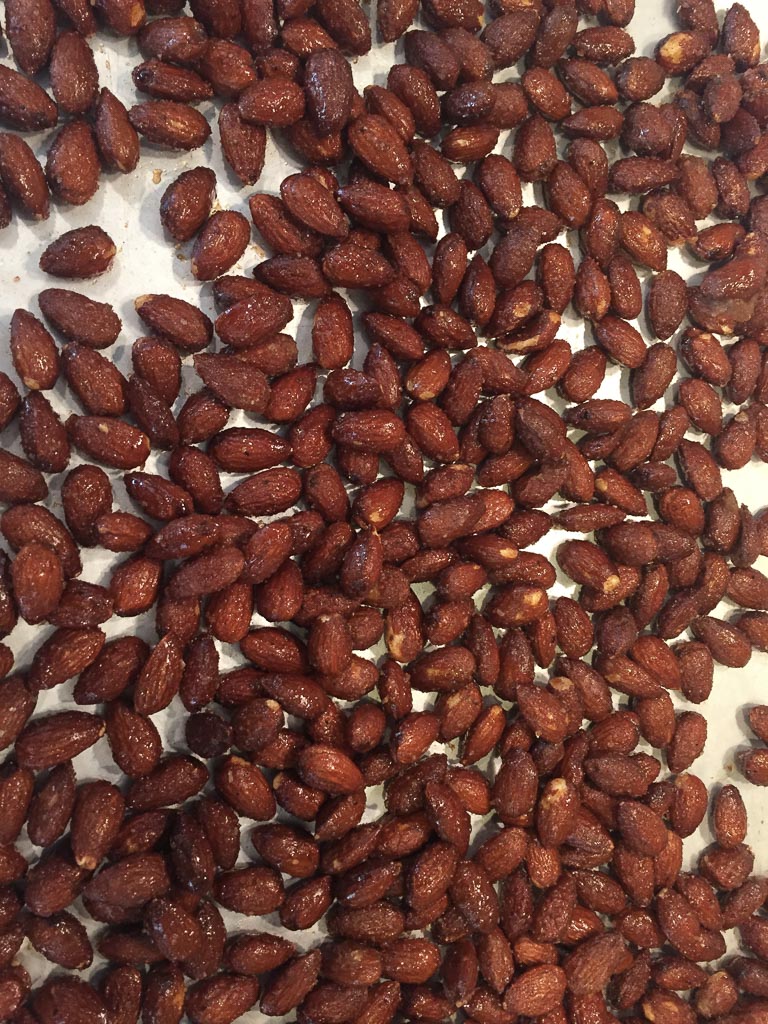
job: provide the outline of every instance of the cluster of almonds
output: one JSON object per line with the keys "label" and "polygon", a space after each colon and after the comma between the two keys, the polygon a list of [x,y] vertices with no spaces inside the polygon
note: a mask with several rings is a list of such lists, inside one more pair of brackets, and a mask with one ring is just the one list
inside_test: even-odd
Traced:
{"label": "cluster of almonds", "polygon": [[[135,308],[150,333],[134,343],[128,380],[107,354],[123,327],[112,306],[65,287],[38,295],[43,321],[21,309],[11,319],[11,358],[26,393],[0,373],[0,427],[17,426],[25,459],[0,448],[0,530],[14,557],[0,555],[0,635],[10,635],[18,620],[54,627],[18,673],[10,647],[0,644],[0,749],[12,749],[0,773],[0,1020],[30,1024],[230,1024],[252,1008],[307,1024],[442,1024],[460,1012],[470,1024],[765,1023],[768,1017],[768,879],[754,875],[744,804],[733,785],[713,793],[690,769],[706,744],[705,717],[672,701],[670,690],[696,706],[710,695],[715,662],[737,668],[768,647],[768,578],[753,566],[768,549],[768,520],[741,505],[720,474],[768,456],[768,196],[768,70],[750,14],[736,3],[720,25],[711,0],[680,0],[680,27],[649,57],[633,57],[632,0],[491,0],[486,25],[481,0],[422,0],[423,30],[414,0],[378,0],[378,33],[387,42],[404,35],[406,62],[358,95],[347,58],[371,49],[369,22],[357,0],[192,0],[189,18],[176,0],[55,0],[73,30],[58,33],[50,0],[5,0],[8,37],[21,73],[0,65],[0,121],[24,132],[61,126],[48,151],[45,172],[20,134],[0,134],[0,220],[91,199],[103,168],[128,172],[139,162],[139,139],[183,151],[202,146],[211,128],[193,103],[219,96],[221,149],[241,182],[254,185],[263,170],[267,128],[280,132],[308,167],[248,203],[255,228],[272,253],[247,277],[229,273],[249,246],[252,226],[238,210],[213,210],[216,176],[205,166],[184,172],[166,189],[159,214],[171,238],[193,243],[192,274],[212,284],[218,319],[169,294],[140,295]],[[87,37],[98,26],[137,36],[144,56],[133,83],[152,98],[129,109],[100,85]],[[116,246],[99,226],[62,234],[40,257],[43,272],[82,281],[110,269]],[[109,967],[93,984],[55,971],[35,990],[16,957],[25,941],[67,973],[90,968],[95,953],[82,914],[101,925],[94,945]],[[125,782],[78,781],[71,760],[104,738]],[[312,362],[304,365],[289,334],[294,298],[312,301]],[[126,553],[103,586],[79,580],[84,549]],[[187,753],[167,752],[153,715],[183,704]],[[107,641],[105,622],[153,614],[159,640],[153,647],[130,632]],[[557,569],[532,546],[560,531],[557,564],[579,593],[552,599]],[[33,716],[39,693],[70,682],[77,709]],[[282,930],[228,932],[219,908],[252,918],[276,913]],[[666,266],[669,247],[684,247],[705,271],[694,288]],[[710,810],[714,841],[684,873],[683,846]],[[610,364],[628,369],[630,401],[596,398]],[[589,345],[576,352],[557,333],[570,306],[588,325]],[[63,377],[81,410],[63,422],[45,395]],[[748,750],[741,767],[751,782],[768,785],[768,748]],[[63,522],[46,509],[47,473],[62,473]],[[97,463],[119,472],[136,511],[116,510],[110,477]],[[181,402],[182,357],[191,353],[201,388]],[[385,815],[369,821],[365,789],[384,785]],[[327,936],[309,950],[285,937],[321,924]],[[768,706],[750,710],[752,731],[768,745]],[[368,343],[362,369],[350,369],[358,328]],[[732,928],[748,953],[721,961]],[[30,864],[17,845],[23,828],[40,855]],[[670,102],[651,104],[669,77],[680,87]],[[712,615],[724,598],[740,609],[732,622]],[[221,672],[220,654],[240,651],[241,667]],[[541,187],[541,204],[523,206],[525,183]],[[55,102],[31,79],[48,67]],[[504,129],[515,129],[507,156],[493,153]],[[356,289],[359,326],[339,289]],[[141,469],[158,449],[166,475]],[[234,409],[261,424],[227,427]],[[642,197],[623,212],[608,195]],[[387,654],[377,663],[362,655],[382,641]],[[646,310],[651,346],[633,324]],[[522,76],[492,80],[524,59]]]}

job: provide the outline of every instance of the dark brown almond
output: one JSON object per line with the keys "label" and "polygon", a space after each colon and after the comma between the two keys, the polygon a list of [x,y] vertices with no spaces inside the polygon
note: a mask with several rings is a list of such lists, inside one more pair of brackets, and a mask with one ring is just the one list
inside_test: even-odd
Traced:
{"label": "dark brown almond", "polygon": [[93,458],[115,468],[130,469],[143,465],[149,455],[150,449],[149,439],[142,431],[123,421],[101,416],[80,416],[72,415],[66,422],[67,432],[73,444]]}
{"label": "dark brown almond", "polygon": [[91,128],[84,120],[75,119],[61,128],[48,149],[45,169],[47,181],[53,195],[63,203],[74,205],[84,205],[96,192],[99,185],[100,163],[95,141]]}
{"label": "dark brown almond", "polygon": [[184,351],[196,352],[208,346],[212,338],[213,326],[209,318],[196,307],[186,301],[162,294],[146,294],[138,297],[134,303],[137,312],[148,327]]}
{"label": "dark brown almond", "polygon": [[211,130],[207,120],[197,110],[182,103],[166,100],[155,100],[136,105],[129,110],[128,114],[132,127],[150,143],[165,148],[186,151],[201,147],[210,136]]}
{"label": "dark brown almond", "polygon": [[40,259],[40,267],[44,272],[57,277],[84,279],[97,276],[108,270],[111,265],[116,252],[115,244],[106,232],[94,225],[66,232],[47,246]]}
{"label": "dark brown almond", "polygon": [[11,201],[17,203],[23,211],[36,219],[48,219],[50,205],[48,186],[42,168],[28,144],[21,137],[8,133],[1,133],[0,138],[0,180]]}
{"label": "dark brown almond", "polygon": [[16,755],[19,765],[37,770],[50,768],[69,760],[98,741],[104,732],[104,722],[100,717],[77,711],[63,711],[37,719],[23,730],[16,743]]}
{"label": "dark brown almond", "polygon": [[4,65],[0,70],[0,119],[11,127],[24,131],[38,131],[52,127],[57,124],[58,115],[56,105],[38,85],[21,73]]}
{"label": "dark brown almond", "polygon": [[163,194],[160,205],[160,216],[162,224],[171,236],[178,241],[187,241],[193,237],[208,219],[215,195],[216,179],[214,172],[210,168],[198,167],[181,174],[170,184]]}
{"label": "dark brown almond", "polygon": [[49,68],[52,90],[59,108],[68,114],[77,116],[87,113],[95,105],[99,91],[99,77],[92,51],[88,43],[79,32],[66,31],[59,34],[52,49]]}
{"label": "dark brown almond", "polygon": [[194,275],[198,280],[211,280],[227,272],[242,256],[250,240],[250,226],[244,216],[236,211],[228,210],[221,210],[214,213],[205,223],[196,240],[192,253],[191,268]]}
{"label": "dark brown almond", "polygon": [[140,154],[140,145],[138,135],[130,120],[125,106],[110,90],[103,88],[100,93],[95,112],[94,129],[96,140],[101,157],[107,167],[128,174],[137,165]]}
{"label": "dark brown almond", "polygon": [[44,316],[52,326],[69,340],[77,342],[91,348],[101,349],[110,346],[118,337],[122,324],[111,305],[93,300],[82,294],[68,290],[56,288],[43,290],[37,298]]}

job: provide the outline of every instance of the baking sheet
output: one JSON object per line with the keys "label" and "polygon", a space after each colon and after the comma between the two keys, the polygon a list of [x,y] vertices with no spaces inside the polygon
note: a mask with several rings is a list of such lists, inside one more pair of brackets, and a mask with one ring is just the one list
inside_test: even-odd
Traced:
{"label": "baking sheet", "polygon": [[[98,223],[114,238],[118,251],[112,270],[93,282],[72,282],[74,288],[113,305],[123,321],[122,335],[108,354],[128,374],[132,341],[145,333],[132,305],[135,297],[145,292],[165,292],[200,305],[209,316],[214,314],[210,285],[196,283],[189,270],[190,245],[172,245],[159,224],[158,205],[165,187],[182,171],[198,165],[212,166],[218,177],[218,205],[248,213],[247,199],[254,190],[277,194],[281,180],[300,166],[289,151],[269,136],[264,173],[256,188],[241,187],[222,160],[212,102],[198,106],[211,120],[214,132],[203,148],[189,154],[169,153],[143,145],[140,167],[130,176],[104,174],[97,195],[83,208],[52,205],[49,221],[34,224],[16,215],[12,225],[0,234],[0,366],[15,378],[7,347],[9,319],[17,306],[39,314],[35,295],[58,282],[40,273],[37,260],[46,244],[67,229]],[[706,704],[696,707],[709,721],[707,748],[691,769],[710,786],[733,781],[740,789],[750,814],[749,841],[756,855],[755,871],[768,871],[768,829],[765,822],[765,791],[747,784],[734,768],[734,755],[752,742],[744,720],[744,709],[768,699],[768,656],[756,653],[745,669],[716,668],[714,691]],[[139,101],[129,74],[140,59],[135,41],[98,36],[91,40],[102,81],[128,105]],[[637,0],[637,13],[630,27],[640,54],[652,54],[656,41],[675,28],[672,2]],[[742,471],[722,474],[741,502],[756,512],[766,504],[768,466],[754,461]],[[379,46],[352,65],[356,85],[383,84],[394,58],[402,62],[402,43]],[[74,760],[79,781],[103,777],[117,782],[120,778],[105,739]],[[35,649],[51,629],[20,624],[7,641],[14,648],[19,668],[28,664]],[[169,750],[184,750],[183,733],[186,714],[178,700],[156,718]],[[123,559],[97,548],[83,551],[83,580],[105,582],[112,566]],[[155,640],[151,614],[141,619],[114,619],[104,626],[108,638],[134,633]],[[229,931],[281,930],[277,916],[247,918],[224,911]],[[302,358],[308,358],[310,318],[303,303],[295,303],[295,320],[287,330],[296,335]],[[73,707],[70,683],[40,695],[37,712]],[[37,983],[53,968],[25,942],[20,958]],[[628,397],[616,366],[609,373],[598,397]],[[686,864],[712,839],[707,824],[685,842]],[[559,332],[577,349],[584,344],[585,325],[573,316]],[[264,256],[255,233],[252,244],[232,273],[247,273]],[[50,397],[60,414],[79,411],[60,383]],[[322,923],[317,929],[288,936],[303,949],[314,946],[325,931]],[[746,0],[753,17],[768,35],[768,12],[762,0]],[[670,267],[687,275],[702,268],[670,249]],[[58,494],[64,474],[50,476],[48,507],[61,516]],[[117,507],[131,508],[118,472],[110,470]],[[369,791],[366,818],[377,817],[382,808],[380,792]],[[181,405],[188,390],[196,390],[196,378],[186,357]],[[238,648],[222,650],[222,670],[242,662]],[[554,530],[536,549],[549,554],[565,535]],[[27,136],[39,155],[44,155],[50,136]],[[10,450],[21,452],[12,426],[0,440]],[[145,468],[165,472],[168,455],[153,456]],[[248,822],[244,821],[242,863],[248,863]],[[574,591],[560,575],[553,596]],[[512,68],[496,76],[496,81],[518,80],[518,71]],[[509,133],[503,133],[496,151],[510,153]],[[249,1024],[266,1019],[255,1009],[241,1019]],[[23,833],[19,845],[25,854],[37,855]],[[525,202],[540,202],[540,195],[528,185]],[[250,422],[243,413],[235,413],[229,426]],[[11,65],[5,40],[1,41],[0,58]],[[728,617],[734,608],[725,604],[715,611]],[[104,966],[98,956],[86,977]],[[768,572],[768,560],[761,558],[756,567]],[[355,366],[362,365],[363,347],[355,356]],[[90,922],[92,936],[104,926]],[[74,452],[70,467],[83,460]]]}

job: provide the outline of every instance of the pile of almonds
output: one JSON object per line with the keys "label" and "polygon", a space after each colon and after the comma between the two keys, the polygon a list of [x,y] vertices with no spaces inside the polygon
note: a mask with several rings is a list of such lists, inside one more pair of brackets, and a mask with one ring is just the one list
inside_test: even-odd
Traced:
{"label": "pile of almonds", "polygon": [[[112,306],[65,286],[41,291],[38,315],[19,308],[11,320],[10,353],[20,384],[0,373],[0,426],[26,457],[1,449],[0,636],[22,622],[41,627],[41,642],[16,662],[9,644],[0,650],[0,1020],[26,1024],[227,1024],[252,1010],[306,1024],[509,1024],[532,1019],[541,1024],[766,1024],[768,1014],[768,879],[754,875],[744,802],[733,784],[712,791],[691,770],[706,741],[705,702],[717,663],[739,669],[768,647],[768,579],[754,564],[768,552],[768,518],[741,505],[721,474],[768,458],[768,194],[768,74],[756,25],[740,3],[719,19],[711,0],[678,0],[679,27],[649,56],[634,56],[630,0],[404,0],[377,0],[378,37],[404,41],[405,62],[358,94],[349,60],[372,48],[368,18],[358,0],[190,0],[101,0],[5,0],[6,30],[18,71],[0,64],[0,165],[0,224],[90,200],[104,171],[132,172],[144,142],[186,152],[203,146],[212,128],[193,104],[216,97],[221,151],[243,187],[259,182],[270,128],[305,165],[273,194],[246,195],[258,238],[271,252],[248,277],[230,273],[251,244],[252,223],[238,210],[215,208],[216,174],[204,165],[183,172],[165,190],[158,215],[173,242],[193,242],[190,273],[212,286],[218,318],[170,294],[141,294],[134,305],[149,333],[133,342],[127,380],[110,352],[123,326]],[[111,237],[96,225],[69,231],[44,248],[41,271],[66,283],[108,272],[117,254]],[[100,84],[88,37],[99,28],[139,40],[134,86],[149,98],[129,108]],[[747,713],[756,743],[739,762],[746,779],[768,786],[768,705]],[[72,760],[102,740],[124,779],[78,781]],[[94,548],[125,554],[101,586],[78,579]],[[311,303],[312,362],[299,362],[292,298]],[[186,752],[168,751],[154,717],[168,709],[184,715]],[[683,872],[683,845],[709,813],[714,842]],[[34,714],[40,692],[56,689],[83,709]],[[59,125],[42,168],[23,135]],[[26,941],[52,965],[34,989],[23,962]],[[625,399],[596,397],[614,366],[627,370]],[[66,383],[74,411],[64,423],[45,393]],[[574,311],[588,343],[576,351],[558,334]],[[189,356],[200,385],[181,401],[182,361]],[[669,248],[684,250],[692,279],[666,268]],[[382,786],[385,814],[367,812],[366,789]],[[134,509],[114,508],[117,470]],[[62,518],[44,505],[54,473]],[[534,545],[554,537],[558,570]],[[147,617],[157,630],[152,646],[135,633]],[[366,341],[362,370],[351,367],[357,337]],[[102,627],[116,615],[127,622],[111,640]],[[713,614],[726,598],[738,611],[728,620]],[[239,668],[222,671],[219,658],[236,652]],[[48,71],[53,100],[33,79]]]}

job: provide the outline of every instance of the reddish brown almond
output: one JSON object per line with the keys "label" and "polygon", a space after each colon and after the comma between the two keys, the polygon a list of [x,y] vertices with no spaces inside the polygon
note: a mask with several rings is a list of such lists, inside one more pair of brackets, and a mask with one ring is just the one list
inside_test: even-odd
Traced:
{"label": "reddish brown almond", "polygon": [[221,904],[229,909],[245,915],[256,916],[272,912],[280,907],[284,899],[284,891],[279,874],[271,868],[262,866],[244,868],[219,875],[216,885],[216,897]]}
{"label": "reddish brown almond", "polygon": [[99,184],[100,164],[95,142],[90,126],[83,120],[73,120],[60,129],[48,150],[45,169],[47,181],[53,195],[62,202],[73,205],[83,205],[96,193]]}
{"label": "reddish brown almond", "polygon": [[98,416],[71,416],[66,423],[67,431],[74,445],[95,459],[113,467],[127,470],[143,465],[149,455],[150,447],[149,439],[144,433],[124,421]]}
{"label": "reddish brown almond", "polygon": [[258,125],[270,125],[274,127],[286,127],[299,121],[304,116],[305,102],[304,93],[299,85],[290,79],[281,77],[273,77],[251,84],[240,96],[237,103],[237,108],[242,119],[249,124]]}
{"label": "reddish brown almond", "polygon": [[90,966],[93,956],[92,948],[84,927],[77,919],[65,911],[50,918],[31,917],[27,927],[27,937],[36,950],[53,963],[70,970],[81,970]]}
{"label": "reddish brown almond", "polygon": [[98,276],[110,268],[116,252],[115,244],[106,232],[95,225],[66,232],[48,246],[40,257],[40,268],[46,273],[58,277],[83,279]]}
{"label": "reddish brown almond", "polygon": [[236,974],[223,974],[198,982],[188,990],[185,1001],[185,1010],[193,1024],[222,1024],[235,1020],[250,1009],[256,1002],[259,992],[259,984],[257,980]]}
{"label": "reddish brown almond", "polygon": [[208,346],[212,338],[213,328],[210,319],[195,306],[183,300],[160,294],[146,294],[138,297],[134,303],[137,313],[150,329],[184,351],[198,351]]}
{"label": "reddish brown almond", "polygon": [[44,1024],[52,1024],[59,1020],[64,1024],[73,1024],[77,1021],[81,1021],[85,1024],[98,1024],[105,1019],[106,1013],[103,1001],[89,984],[76,978],[61,977],[48,980],[43,986],[36,991],[34,998],[34,1008],[36,1017]]}
{"label": "reddish brown almond", "polygon": [[92,348],[106,348],[114,342],[120,333],[121,323],[110,304],[97,302],[77,292],[57,288],[45,290],[39,294],[38,301],[43,314],[53,327],[67,338]]}
{"label": "reddish brown almond", "polygon": [[164,148],[186,151],[201,147],[210,135],[211,129],[203,115],[194,109],[184,104],[167,100],[157,100],[135,105],[128,113],[131,124],[135,130],[149,142]]}
{"label": "reddish brown almond", "polygon": [[192,238],[208,219],[215,195],[216,179],[214,172],[208,168],[198,167],[181,174],[170,184],[163,194],[160,205],[160,217],[163,225],[170,235],[179,242],[187,241]]}
{"label": "reddish brown almond", "polygon": [[125,392],[126,382],[122,375],[112,362],[96,351],[71,342],[63,348],[62,363],[65,376],[69,385],[82,403],[88,413],[99,416],[118,416],[126,411],[127,405]]}
{"label": "reddish brown almond", "polygon": [[254,282],[256,289],[231,304],[216,320],[216,330],[222,340],[236,349],[249,348],[267,340],[275,332],[283,329],[293,316],[293,309],[290,300],[267,287]]}
{"label": "reddish brown almond", "polygon": [[227,404],[239,408],[243,408],[253,413],[261,413],[265,411],[270,397],[270,389],[266,378],[261,371],[238,360],[236,356],[203,353],[195,356],[195,370],[214,395]]}
{"label": "reddish brown almond", "polygon": [[0,71],[0,119],[11,127],[24,131],[37,131],[52,127],[57,123],[57,112],[56,105],[40,87],[24,75],[4,65]]}
{"label": "reddish brown almond", "polygon": [[96,106],[94,128],[98,148],[103,161],[108,168],[127,173],[134,169],[138,162],[140,154],[140,147],[138,135],[129,119],[127,110],[118,98],[105,87],[101,92]]}
{"label": "reddish brown almond", "polygon": [[215,776],[216,786],[230,805],[240,813],[257,820],[268,820],[273,816],[275,809],[275,801],[268,784],[259,768],[237,757],[228,757],[218,768]]}
{"label": "reddish brown almond", "polygon": [[127,795],[127,805],[137,811],[147,811],[183,802],[198,793],[208,781],[208,772],[205,765],[193,758],[182,755],[165,757],[149,774],[133,782]]}
{"label": "reddish brown almond", "polygon": [[355,765],[342,751],[329,746],[315,745],[304,750],[299,757],[298,767],[303,779],[309,784],[334,795],[354,792],[363,786],[363,779]]}
{"label": "reddish brown almond", "polygon": [[531,968],[515,979],[505,993],[504,1000],[505,1007],[510,1013],[537,1016],[548,1013],[559,1005],[564,996],[566,985],[566,975],[559,966],[543,965]]}
{"label": "reddish brown almond", "polygon": [[74,807],[70,835],[70,839],[75,860],[78,865],[88,871],[94,871],[110,848],[115,840],[123,818],[125,807],[122,796],[115,786],[102,780],[86,784],[79,789]]}
{"label": "reddish brown almond", "polygon": [[321,954],[318,949],[294,959],[272,976],[262,995],[260,1006],[261,1012],[268,1016],[282,1016],[300,1004],[316,983],[321,963]]}
{"label": "reddish brown almond", "polygon": [[402,141],[390,124],[378,115],[364,115],[354,122],[349,132],[349,143],[359,159],[375,173],[399,185],[409,184],[412,177],[411,161]]}
{"label": "reddish brown almond", "polygon": [[198,280],[211,280],[222,275],[232,267],[242,256],[250,240],[250,226],[243,215],[235,211],[217,211],[207,220],[196,240],[192,255],[192,272]]}
{"label": "reddish brown almond", "polygon": [[348,61],[336,50],[328,49],[318,51],[310,55],[305,66],[304,82],[307,101],[307,112],[310,120],[320,135],[326,135],[342,130],[350,116],[354,89],[351,69]]}
{"label": "reddish brown almond", "polygon": [[253,184],[257,182],[263,169],[266,147],[266,128],[261,125],[253,125],[244,121],[236,104],[232,102],[224,105],[221,109],[218,123],[223,155],[237,177],[245,184]]}
{"label": "reddish brown almond", "polygon": [[0,138],[0,180],[11,201],[15,202],[27,213],[36,219],[48,219],[50,205],[48,186],[42,168],[28,144],[21,137],[8,133],[1,133]]}
{"label": "reddish brown almond", "polygon": [[151,721],[120,702],[113,702],[109,707],[106,724],[107,736],[115,763],[129,776],[133,777],[146,775],[153,771],[158,765],[162,751],[162,745],[159,734]]}
{"label": "reddish brown almond", "polygon": [[98,72],[90,46],[79,32],[62,32],[57,38],[52,50],[49,68],[52,90],[59,108],[69,114],[77,116],[87,113],[95,104],[98,94]]}
{"label": "reddish brown almond", "polygon": [[55,766],[69,760],[95,743],[104,734],[104,723],[100,717],[77,711],[64,711],[38,719],[23,730],[16,743],[16,757],[20,765],[38,770]]}
{"label": "reddish brown almond", "polygon": [[130,854],[114,864],[105,867],[86,885],[86,895],[91,899],[97,899],[123,907],[140,907],[153,898],[164,895],[170,887],[170,881],[163,858],[159,854],[149,853]]}
{"label": "reddish brown almond", "polygon": [[62,594],[64,581],[61,561],[54,551],[42,544],[33,542],[21,548],[13,561],[11,568],[15,597],[20,615],[28,622],[33,623],[41,622],[51,614],[58,604]]}

